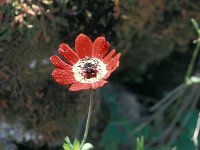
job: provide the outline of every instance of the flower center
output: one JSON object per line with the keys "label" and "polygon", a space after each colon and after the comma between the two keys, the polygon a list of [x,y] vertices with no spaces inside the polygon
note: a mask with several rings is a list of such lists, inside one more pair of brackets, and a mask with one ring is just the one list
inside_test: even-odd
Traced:
{"label": "flower center", "polygon": [[91,63],[88,63],[84,64],[84,68],[83,66],[84,70],[83,77],[84,75],[86,79],[89,79],[97,76],[97,72],[99,72],[95,69],[97,69],[96,65]]}
{"label": "flower center", "polygon": [[82,83],[91,83],[96,82],[102,79],[107,73],[106,65],[100,60],[97,58],[90,58],[86,57],[84,58],[79,60],[73,67],[72,71],[74,72],[74,76],[76,80]]}

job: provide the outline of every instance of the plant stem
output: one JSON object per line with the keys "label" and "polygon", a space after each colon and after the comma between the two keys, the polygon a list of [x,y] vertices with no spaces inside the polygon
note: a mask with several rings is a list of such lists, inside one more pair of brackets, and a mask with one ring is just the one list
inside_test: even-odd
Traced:
{"label": "plant stem", "polygon": [[195,19],[191,19],[191,21],[198,35],[198,39],[196,40],[197,44],[192,55],[192,57],[186,73],[185,78],[185,83],[187,84],[188,79],[190,78],[192,74],[195,61],[197,58],[198,52],[199,54],[200,44],[200,40],[199,42],[200,35],[200,31],[199,31],[200,29],[198,24]]}
{"label": "plant stem", "polygon": [[193,53],[192,58],[188,67],[185,78],[185,82],[187,83],[187,80],[191,77],[194,65],[196,59],[198,55],[200,47],[200,42],[197,42],[197,44]]}
{"label": "plant stem", "polygon": [[200,112],[199,114],[196,126],[192,139],[194,143],[195,147],[195,150],[198,150],[199,145],[198,144],[198,137],[200,129]]}
{"label": "plant stem", "polygon": [[93,104],[93,97],[94,93],[92,89],[90,91],[90,101],[88,113],[86,124],[84,134],[84,136],[82,140],[80,148],[81,147],[82,149],[82,147],[85,143],[87,138],[89,129],[91,117]]}

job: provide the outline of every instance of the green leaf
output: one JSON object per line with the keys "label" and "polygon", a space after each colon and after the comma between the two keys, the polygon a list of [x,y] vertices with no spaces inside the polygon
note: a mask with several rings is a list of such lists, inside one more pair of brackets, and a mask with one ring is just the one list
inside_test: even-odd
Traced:
{"label": "green leaf", "polygon": [[73,145],[73,150],[80,150],[80,142],[75,138]]}
{"label": "green leaf", "polygon": [[70,146],[66,143],[64,143],[63,146],[64,150],[72,150]]}
{"label": "green leaf", "polygon": [[192,18],[191,21],[195,29],[198,30],[199,28],[199,26],[195,19]]}
{"label": "green leaf", "polygon": [[72,150],[73,146],[70,141],[69,137],[66,137],[65,139],[65,143],[63,145],[64,150]]}
{"label": "green leaf", "polygon": [[69,144],[71,144],[71,142],[68,136],[65,138],[65,142]]}
{"label": "green leaf", "polygon": [[93,145],[89,143],[85,143],[82,148],[81,150],[89,150],[94,148]]}
{"label": "green leaf", "polygon": [[144,150],[144,140],[143,135],[141,138],[137,138],[137,150]]}
{"label": "green leaf", "polygon": [[200,35],[199,28],[199,26],[196,20],[192,18],[191,21],[198,34]]}

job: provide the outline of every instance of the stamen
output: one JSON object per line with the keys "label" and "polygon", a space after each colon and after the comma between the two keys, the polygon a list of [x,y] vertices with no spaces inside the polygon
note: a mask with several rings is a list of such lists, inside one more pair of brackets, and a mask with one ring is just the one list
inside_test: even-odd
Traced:
{"label": "stamen", "polygon": [[97,76],[97,72],[99,71],[96,70],[97,68],[96,64],[88,63],[84,64],[84,68],[83,66],[84,70],[84,74],[83,74],[86,79],[88,79],[93,78]]}

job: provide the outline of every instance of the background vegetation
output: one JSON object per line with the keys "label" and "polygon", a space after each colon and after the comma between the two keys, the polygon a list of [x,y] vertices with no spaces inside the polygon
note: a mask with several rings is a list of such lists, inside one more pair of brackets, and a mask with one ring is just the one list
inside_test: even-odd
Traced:
{"label": "background vegetation", "polygon": [[[88,92],[71,93],[66,88],[56,84],[51,77],[53,67],[48,60],[50,56],[57,53],[58,44],[65,42],[74,48],[74,39],[80,33],[85,33],[93,39],[101,35],[105,36],[113,48],[122,53],[120,68],[113,75],[110,80],[111,84],[96,92],[96,106],[89,140],[95,145],[95,149],[115,150],[120,149],[135,149],[137,137],[144,136],[145,149],[179,149],[183,150],[194,149],[194,145],[191,139],[196,123],[198,115],[199,85],[192,86],[187,89],[184,85],[186,71],[195,45],[191,42],[197,38],[190,19],[194,18],[200,22],[199,8],[200,1],[192,0],[129,0],[125,1],[115,0],[87,0],[83,1],[73,0],[0,0],[0,113],[1,123],[6,122],[12,125],[19,123],[27,130],[42,135],[41,139],[37,136],[24,137],[18,141],[11,135],[0,144],[5,148],[7,143],[12,143],[19,149],[59,149],[66,134],[70,137],[81,136],[88,100]],[[194,64],[194,74],[199,75],[199,59]],[[0,140],[3,136],[3,127],[0,131]],[[163,103],[157,103],[167,95]]]}

